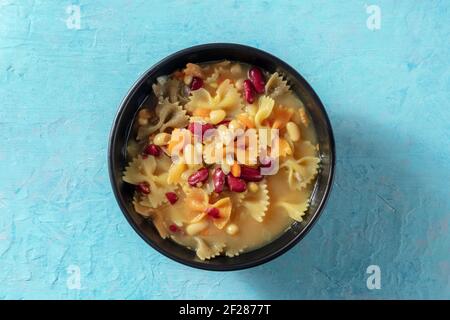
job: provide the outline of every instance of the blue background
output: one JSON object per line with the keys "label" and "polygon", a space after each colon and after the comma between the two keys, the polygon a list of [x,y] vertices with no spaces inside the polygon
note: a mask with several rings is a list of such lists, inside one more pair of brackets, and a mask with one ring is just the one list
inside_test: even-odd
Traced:
{"label": "blue background", "polygon": [[[194,299],[219,298],[345,298],[450,298],[450,187],[450,111],[450,3],[446,1],[127,1],[72,1],[81,8],[81,29],[67,28],[69,1],[0,0],[0,298],[190,298]],[[337,147],[337,170],[334,188],[325,211],[318,223],[302,242],[280,258],[257,268],[237,272],[217,273],[195,270],[173,262],[154,251],[137,236],[119,210],[111,191],[106,160],[108,134],[119,103],[133,82],[149,67],[167,55],[185,47],[208,42],[235,42],[251,45],[273,53],[300,71],[315,89],[325,104],[333,125]],[[366,25],[366,5],[378,5],[381,10],[381,30],[370,30]],[[373,264],[381,267],[381,290],[368,290],[366,268]],[[79,290],[70,286],[69,266],[80,267],[81,286]]]}

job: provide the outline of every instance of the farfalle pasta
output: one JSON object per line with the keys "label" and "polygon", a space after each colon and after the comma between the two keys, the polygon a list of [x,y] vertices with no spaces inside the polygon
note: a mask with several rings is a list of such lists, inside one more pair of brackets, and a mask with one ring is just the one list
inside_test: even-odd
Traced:
{"label": "farfalle pasta", "polygon": [[139,128],[137,136],[137,140],[141,140],[146,138],[150,135],[157,131],[164,132],[168,129],[180,128],[186,126],[189,122],[189,118],[186,114],[186,110],[181,107],[178,102],[170,102],[168,98],[167,98],[160,101],[157,105],[155,109],[155,114],[156,122],[141,126]]}
{"label": "farfalle pasta", "polygon": [[259,222],[263,222],[264,217],[268,209],[269,205],[270,198],[268,193],[266,181],[262,180],[257,186],[255,183],[255,190],[248,192],[241,202],[239,209],[241,212],[241,214],[245,214],[250,216],[254,219]]}
{"label": "farfalle pasta", "polygon": [[[300,223],[308,213],[309,201],[320,166],[314,126],[301,100],[291,88],[286,78],[278,72],[271,74],[248,64],[230,61],[220,61],[211,63],[200,64],[190,63],[169,75],[159,77],[152,86],[154,98],[148,99],[138,112],[132,132],[133,136],[127,147],[127,156],[130,161],[123,171],[123,181],[135,186],[133,205],[136,212],[151,222],[161,237],[189,248],[202,260],[223,256],[231,259],[238,255],[258,248],[277,238],[294,223]],[[149,105],[149,101],[155,101],[155,105]]]}
{"label": "farfalle pasta", "polygon": [[241,96],[233,83],[232,84],[228,78],[218,85],[217,90],[211,90],[213,93],[203,88],[201,88],[192,92],[189,101],[186,105],[186,109],[194,114],[195,114],[196,110],[206,110],[205,114],[209,115],[208,111],[217,110],[224,110],[229,115],[239,110],[242,106]]}

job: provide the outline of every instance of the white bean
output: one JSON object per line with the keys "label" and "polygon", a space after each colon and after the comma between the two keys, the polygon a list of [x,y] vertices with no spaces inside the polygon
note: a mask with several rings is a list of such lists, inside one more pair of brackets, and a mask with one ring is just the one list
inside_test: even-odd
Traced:
{"label": "white bean", "polygon": [[286,126],[287,132],[289,136],[290,139],[295,142],[299,140],[300,138],[300,132],[298,126],[293,122],[288,122]]}
{"label": "white bean", "polygon": [[238,64],[234,64],[230,69],[231,73],[236,76],[236,75],[240,75],[242,71],[242,69],[240,65]]}
{"label": "white bean", "polygon": [[244,80],[242,79],[240,79],[235,82],[235,86],[238,91],[242,91],[243,89],[243,84]]}
{"label": "white bean", "polygon": [[234,235],[239,231],[239,227],[235,224],[229,224],[226,228],[226,232],[230,235]]}
{"label": "white bean", "polygon": [[162,146],[168,144],[171,138],[171,135],[167,133],[159,133],[154,137],[153,142],[154,144],[158,146]]}
{"label": "white bean", "polygon": [[144,126],[148,124],[150,117],[151,119],[151,114],[149,110],[147,109],[143,109],[139,111],[138,116],[138,122],[140,126]]}
{"label": "white bean", "polygon": [[226,116],[226,112],[224,110],[220,109],[219,110],[215,110],[211,111],[209,117],[212,124],[217,124],[224,120]]}
{"label": "white bean", "polygon": [[228,128],[231,130],[244,129],[244,126],[239,122],[238,121],[233,119],[233,121],[232,119],[228,125]]}
{"label": "white bean", "polygon": [[199,233],[208,227],[208,222],[206,221],[202,221],[200,222],[189,224],[186,228],[186,233],[191,236],[197,235]]}
{"label": "white bean", "polygon": [[230,165],[225,161],[221,164],[221,167],[222,171],[226,174],[230,173],[231,169]]}
{"label": "white bean", "polygon": [[192,82],[193,76],[191,75],[186,75],[183,80],[185,81],[183,82],[187,85],[188,85]]}
{"label": "white bean", "polygon": [[250,182],[248,186],[250,191],[253,192],[257,192],[259,188],[257,184],[254,182]]}

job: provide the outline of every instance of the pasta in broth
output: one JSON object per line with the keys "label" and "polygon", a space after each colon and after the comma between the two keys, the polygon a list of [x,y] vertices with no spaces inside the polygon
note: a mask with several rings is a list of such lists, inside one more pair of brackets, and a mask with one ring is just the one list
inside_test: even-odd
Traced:
{"label": "pasta in broth", "polygon": [[198,258],[203,260],[222,255],[232,257],[260,247],[277,238],[296,221],[302,221],[307,210],[313,186],[320,164],[313,125],[299,97],[290,89],[289,82],[279,73],[270,74],[256,67],[237,62],[223,61],[199,65],[188,63],[185,68],[170,75],[158,78],[152,89],[158,100],[156,107],[140,109],[136,121],[137,132],[135,140],[129,142],[129,154],[132,159],[124,171],[123,180],[137,187],[133,202],[136,212],[150,219],[162,238],[168,238],[195,251]]}

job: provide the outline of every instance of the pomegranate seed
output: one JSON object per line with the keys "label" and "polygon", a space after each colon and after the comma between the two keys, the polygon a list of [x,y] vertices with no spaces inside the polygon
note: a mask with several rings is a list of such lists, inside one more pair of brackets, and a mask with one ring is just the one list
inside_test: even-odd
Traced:
{"label": "pomegranate seed", "polygon": [[243,192],[247,189],[246,182],[243,180],[239,178],[236,178],[230,174],[228,175],[227,176],[227,183],[230,190],[230,191],[237,192]]}
{"label": "pomegranate seed", "polygon": [[261,181],[263,178],[263,177],[260,172],[259,168],[253,168],[243,165],[241,167],[241,171],[240,178],[241,178],[246,181],[257,182]]}
{"label": "pomegranate seed", "polygon": [[169,230],[174,233],[178,231],[178,227],[176,225],[172,224],[169,226]]}
{"label": "pomegranate seed", "polygon": [[145,149],[143,154],[150,155],[157,157],[161,154],[161,149],[160,147],[155,145],[156,144],[149,144]]}
{"label": "pomegranate seed", "polygon": [[265,80],[263,75],[260,69],[256,67],[254,67],[249,70],[249,77],[252,82],[255,89],[257,93],[261,93],[260,94],[265,92]]}
{"label": "pomegranate seed", "polygon": [[176,193],[172,192],[167,192],[165,195],[168,200],[172,205],[176,203],[178,199],[178,197]]}
{"label": "pomegranate seed", "polygon": [[208,208],[206,212],[207,212],[207,215],[215,219],[221,218],[220,217],[220,212],[218,208],[214,207],[209,207],[211,208]]}
{"label": "pomegranate seed", "polygon": [[203,85],[203,80],[201,78],[197,77],[193,77],[192,81],[190,85],[190,89],[193,91],[200,89]]}
{"label": "pomegranate seed", "polygon": [[209,175],[209,172],[207,168],[201,168],[196,172],[190,176],[189,175],[188,182],[191,186],[197,186],[207,180]]}
{"label": "pomegranate seed", "polygon": [[223,189],[225,182],[225,175],[221,168],[216,168],[213,173],[213,177],[212,178],[214,187],[214,191],[217,193],[219,193],[223,191]]}
{"label": "pomegranate seed", "polygon": [[146,182],[142,182],[137,185],[137,190],[142,193],[145,194],[149,194],[150,192],[150,187],[148,183]]}
{"label": "pomegranate seed", "polygon": [[248,80],[245,80],[243,84],[244,88],[244,95],[247,102],[251,104],[254,102],[255,98],[255,90],[253,85],[251,81],[247,79]]}

